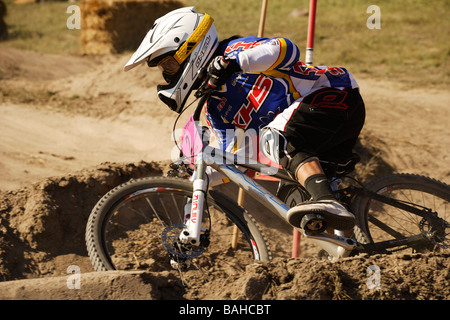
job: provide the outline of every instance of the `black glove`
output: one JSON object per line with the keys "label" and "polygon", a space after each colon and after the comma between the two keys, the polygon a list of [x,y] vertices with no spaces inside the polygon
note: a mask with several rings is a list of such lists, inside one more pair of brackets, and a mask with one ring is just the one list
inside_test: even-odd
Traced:
{"label": "black glove", "polygon": [[211,61],[207,68],[207,75],[208,81],[207,85],[211,88],[216,88],[222,86],[234,73],[242,71],[239,65],[235,59],[231,59],[227,57],[222,56],[218,56]]}

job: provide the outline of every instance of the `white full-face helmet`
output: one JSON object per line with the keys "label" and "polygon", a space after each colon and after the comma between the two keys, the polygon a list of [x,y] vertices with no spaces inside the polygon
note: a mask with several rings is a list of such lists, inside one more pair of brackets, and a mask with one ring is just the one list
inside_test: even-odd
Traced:
{"label": "white full-face helmet", "polygon": [[159,66],[163,73],[164,78],[168,85],[157,85],[158,97],[175,112],[180,113],[190,93],[198,84],[198,75],[200,71],[212,58],[219,43],[213,20],[209,15],[197,13],[194,7],[187,7],[172,11],[155,21],[153,26],[147,34],[139,47],[125,66],[123,70],[127,71],[146,61],[149,67]]}

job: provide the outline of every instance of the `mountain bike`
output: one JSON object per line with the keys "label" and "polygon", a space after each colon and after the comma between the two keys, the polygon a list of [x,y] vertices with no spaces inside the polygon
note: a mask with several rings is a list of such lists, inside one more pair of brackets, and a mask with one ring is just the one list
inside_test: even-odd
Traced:
{"label": "mountain bike", "polygon": [[[206,99],[204,95],[183,128],[180,159],[171,164],[171,169],[166,176],[141,178],[127,182],[113,189],[101,198],[91,212],[86,228],[86,243],[89,256],[96,271],[142,269],[158,271],[174,268],[182,275],[190,269],[200,270],[206,278],[205,270],[219,270],[230,272],[229,268],[244,270],[245,266],[256,261],[267,261],[271,260],[270,242],[252,216],[234,200],[209,185],[207,167],[211,167],[263,204],[267,210],[285,220],[288,209],[298,203],[311,198],[304,188],[279,167],[238,156],[213,147],[209,143],[209,129],[200,125],[199,120],[202,107]],[[450,247],[450,187],[444,183],[422,176],[410,174],[390,174],[363,185],[349,175],[361,159],[355,154],[350,158],[339,161],[320,160],[337,200],[346,205],[356,218],[356,226],[349,232],[328,230],[322,216],[305,216],[300,232],[307,238],[319,245],[328,259],[337,259],[364,253],[388,253],[408,248],[414,251],[431,250]],[[279,181],[277,193],[271,193],[248,174],[246,170],[270,175]]]}

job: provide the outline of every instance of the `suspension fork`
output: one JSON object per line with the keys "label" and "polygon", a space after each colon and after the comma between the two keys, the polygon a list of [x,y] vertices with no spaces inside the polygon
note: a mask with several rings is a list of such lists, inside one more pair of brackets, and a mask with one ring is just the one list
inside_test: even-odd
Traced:
{"label": "suspension fork", "polygon": [[201,152],[197,158],[195,165],[195,169],[191,179],[193,182],[193,190],[192,199],[185,205],[185,226],[180,235],[180,241],[185,244],[198,245],[200,244],[201,224],[203,216],[203,212],[207,188],[206,163]]}

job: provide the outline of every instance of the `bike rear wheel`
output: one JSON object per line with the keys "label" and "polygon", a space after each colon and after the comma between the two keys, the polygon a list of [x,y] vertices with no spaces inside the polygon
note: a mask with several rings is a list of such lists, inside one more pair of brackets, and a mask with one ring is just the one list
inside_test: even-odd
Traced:
{"label": "bike rear wheel", "polygon": [[[165,177],[148,177],[128,182],[117,187],[101,198],[92,211],[86,227],[86,243],[89,256],[95,270],[132,270],[141,269],[153,271],[160,271],[171,269],[170,258],[175,253],[170,246],[170,241],[174,241],[181,231],[184,221],[184,205],[192,196],[192,183],[185,179]],[[207,199],[208,210],[204,211],[202,223],[203,233],[209,232],[210,245],[191,251],[193,263],[202,270],[215,269],[222,269],[226,266],[241,269],[256,260],[267,261],[271,256],[264,236],[254,220],[244,209],[218,191],[210,190]],[[229,248],[235,225],[240,232],[236,249]]]}
{"label": "bike rear wheel", "polygon": [[441,221],[442,227],[438,230],[432,227],[428,220],[405,210],[380,202],[368,196],[359,196],[355,199],[353,209],[358,220],[358,224],[374,246],[374,250],[397,250],[407,248],[411,248],[416,251],[422,251],[438,247],[446,249],[450,247],[450,187],[444,183],[423,176],[408,174],[394,174],[383,177],[368,184],[365,188],[378,194],[401,201],[420,209],[429,209],[429,216],[436,212]]}

